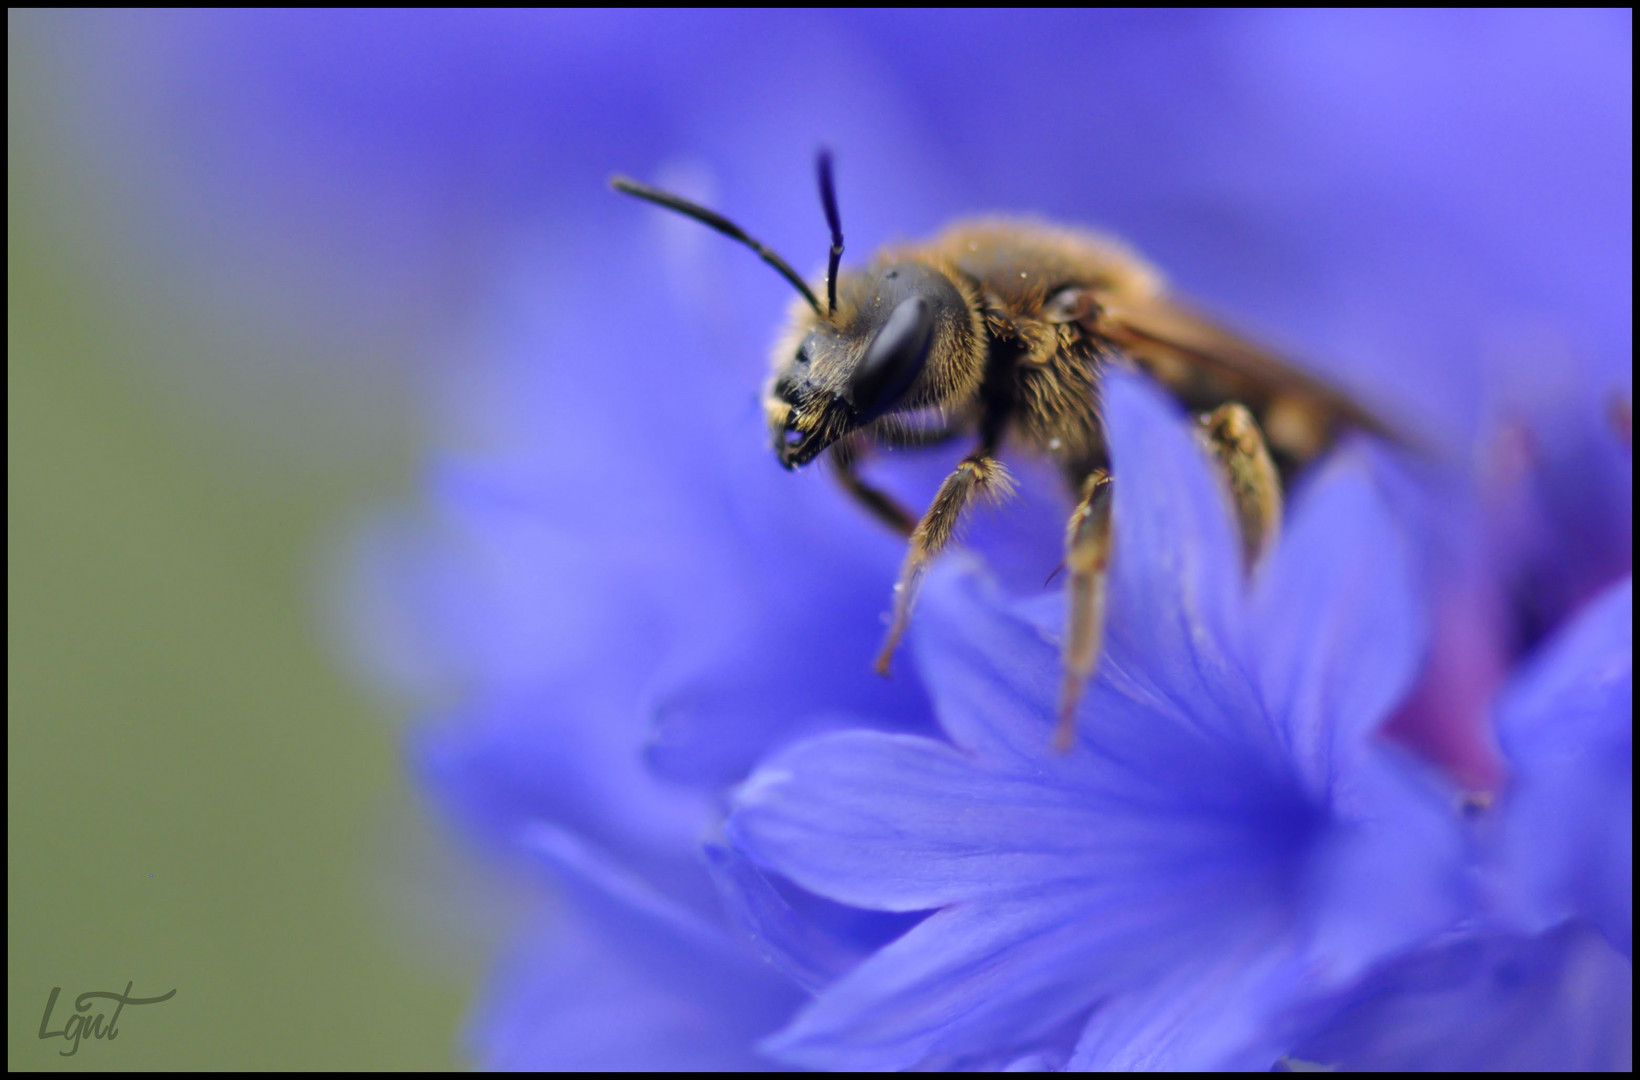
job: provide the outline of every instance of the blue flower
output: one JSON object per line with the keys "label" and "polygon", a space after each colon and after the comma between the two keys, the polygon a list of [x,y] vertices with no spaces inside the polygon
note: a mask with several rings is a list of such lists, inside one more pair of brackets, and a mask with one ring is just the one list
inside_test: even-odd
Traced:
{"label": "blue flower", "polygon": [[759,1038],[780,1025],[802,1001],[802,991],[733,933],[662,892],[569,831],[541,823],[520,833],[518,846],[550,866],[567,902],[540,913],[512,946],[479,1001],[466,1038],[473,1058],[488,1070],[579,1070],[753,1070],[771,1065],[755,1048]]}
{"label": "blue flower", "polygon": [[1632,1050],[1632,582],[1625,579],[1592,603],[1514,676],[1500,698],[1498,725],[1511,776],[1498,804],[1475,821],[1482,842],[1480,872],[1494,881],[1489,901],[1461,930],[1389,960],[1337,998],[1311,1009],[1305,1034],[1296,1038],[1291,1057],[1301,1061],[1375,1070],[1554,1071],[1629,1070]]}
{"label": "blue flower", "polygon": [[1288,1061],[1368,1071],[1552,1072],[1629,1071],[1632,1064],[1632,967],[1584,922],[1570,922],[1537,936],[1491,931],[1461,935],[1392,960],[1328,1006],[1330,1017],[1294,1046]]}
{"label": "blue flower", "polygon": [[1006,1054],[1069,1052],[1070,1067],[1266,1067],[1283,1051],[1281,1017],[1308,997],[1339,986],[1377,959],[1440,929],[1460,910],[1457,837],[1448,805],[1383,759],[1369,737],[1409,685],[1422,654],[1421,610],[1410,591],[1404,542],[1355,454],[1333,465],[1301,502],[1286,538],[1249,596],[1245,594],[1221,494],[1183,425],[1150,388],[1113,373],[1106,386],[1106,413],[1117,485],[1108,649],[1080,713],[1080,743],[1062,760],[1046,750],[1057,670],[1058,603],[1012,611],[975,573],[950,568],[932,578],[916,630],[916,653],[949,741],[870,732],[824,736],[775,755],[739,789],[729,834],[756,862],[819,894],[868,909],[935,913],[824,991],[768,1048],[787,1061],[817,1067],[882,1068],[1006,1061]]}
{"label": "blue flower", "polygon": [[[395,669],[417,674],[452,705],[420,726],[411,743],[416,770],[442,807],[484,851],[546,874],[567,902],[551,906],[512,951],[475,1014],[468,1041],[478,1061],[492,1067],[747,1068],[760,1063],[755,1044],[787,1019],[800,1000],[802,980],[768,969],[769,934],[752,943],[726,915],[723,904],[770,906],[757,875],[726,855],[707,865],[699,849],[722,814],[718,787],[794,736],[849,725],[926,731],[928,707],[917,679],[880,680],[870,671],[871,632],[900,552],[819,476],[793,483],[749,433],[732,399],[712,401],[721,387],[710,379],[662,394],[627,393],[628,411],[617,417],[556,402],[550,389],[520,377],[537,429],[503,456],[450,458],[427,472],[428,516],[416,527],[379,529],[360,552],[379,615],[398,643]],[[501,317],[488,344],[497,367],[526,369],[541,346],[589,356],[606,337],[603,327],[558,319],[551,309]],[[832,975],[884,937],[884,920],[842,913],[824,955],[808,948],[803,963]],[[700,434],[653,458],[616,452],[632,432],[660,432],[668,408],[704,419]],[[576,377],[617,394],[629,372],[601,367]],[[639,348],[667,346],[667,327],[638,325],[625,338]],[[803,914],[808,937],[819,940],[828,914],[810,903]],[[565,469],[562,463],[598,450],[596,470]]]}
{"label": "blue flower", "polygon": [[1633,524],[1633,463],[1628,413],[1632,407],[1632,374],[1626,367],[1618,373],[1594,365],[1561,361],[1549,372],[1522,363],[1501,372],[1492,410],[1494,417],[1480,448],[1483,465],[1477,482],[1487,519],[1485,543],[1518,610],[1511,643],[1521,654],[1534,647],[1608,587],[1632,572]]}
{"label": "blue flower", "polygon": [[1608,589],[1542,650],[1509,686],[1499,707],[1499,734],[1514,771],[1502,805],[1506,859],[1512,879],[1508,893],[1530,928],[1552,927],[1571,917],[1589,920],[1599,927],[1613,947],[1632,960],[1632,818],[1633,632],[1632,578]]}
{"label": "blue flower", "polygon": [[1627,423],[1631,392],[1628,373],[1559,356],[1557,345],[1543,344],[1533,352],[1496,364],[1486,391],[1485,421],[1467,453],[1469,467],[1444,471],[1425,467],[1416,479],[1398,485],[1404,514],[1417,522],[1425,566],[1421,589],[1430,599],[1434,622],[1431,651],[1418,685],[1387,728],[1390,733],[1438,763],[1471,791],[1498,792],[1506,780],[1507,764],[1496,742],[1495,707],[1513,668],[1603,590],[1632,573],[1633,470]]}

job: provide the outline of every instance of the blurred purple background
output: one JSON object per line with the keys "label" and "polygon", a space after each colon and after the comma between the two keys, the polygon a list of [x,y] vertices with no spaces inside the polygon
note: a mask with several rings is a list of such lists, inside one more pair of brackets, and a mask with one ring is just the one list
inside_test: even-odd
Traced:
{"label": "blurred purple background", "polygon": [[[823,259],[824,239],[809,172],[817,144],[836,148],[849,252],[859,258],[890,237],[920,237],[964,212],[1012,212],[1101,227],[1127,238],[1172,273],[1178,286],[1448,436],[1472,428],[1484,401],[1482,372],[1534,353],[1618,379],[1630,353],[1631,23],[1628,13],[542,13],[62,13],[27,16],[17,27],[50,77],[82,179],[114,193],[128,250],[255,315],[416,334],[433,360],[453,361],[448,336],[526,267],[545,278],[538,301],[596,324],[642,313],[708,325],[726,367],[755,380],[785,286],[738,251],[636,213],[603,187],[614,170],[685,188],[723,208],[805,268]],[[670,271],[671,289],[632,272],[636,263]],[[656,227],[674,248],[657,261]]]}

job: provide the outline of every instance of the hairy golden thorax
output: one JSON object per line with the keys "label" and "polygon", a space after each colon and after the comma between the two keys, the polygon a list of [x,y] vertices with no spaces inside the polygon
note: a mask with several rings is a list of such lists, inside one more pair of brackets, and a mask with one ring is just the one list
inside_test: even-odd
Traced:
{"label": "hairy golden thorax", "polygon": [[[1340,423],[1373,424],[1351,402],[1168,298],[1161,273],[1126,246],[1097,234],[1027,221],[983,219],[955,224],[928,243],[886,247],[863,269],[838,275],[836,311],[827,316],[797,302],[775,349],[765,400],[771,429],[792,423],[832,443],[852,434],[865,441],[920,444],[961,431],[979,431],[989,410],[1005,414],[997,438],[1018,451],[1049,457],[1075,482],[1105,459],[1098,404],[1098,372],[1107,363],[1129,363],[1151,373],[1190,409],[1206,412],[1232,400],[1247,406],[1265,428],[1274,454],[1287,472],[1306,463],[1329,444]],[[922,370],[896,408],[847,433],[823,408],[804,412],[775,392],[803,341],[829,332],[845,351],[832,366],[839,372],[857,364],[871,341],[869,325],[891,301],[881,286],[908,267],[919,267],[950,284],[962,306],[940,318]]]}

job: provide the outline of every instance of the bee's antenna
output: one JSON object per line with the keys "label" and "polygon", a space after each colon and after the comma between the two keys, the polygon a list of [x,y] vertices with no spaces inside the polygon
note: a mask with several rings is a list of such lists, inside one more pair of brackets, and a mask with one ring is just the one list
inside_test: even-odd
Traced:
{"label": "bee's antenna", "polygon": [[817,166],[819,185],[823,206],[831,236],[831,243],[827,276],[828,314],[834,314],[836,309],[836,281],[844,244],[833,179],[832,158],[830,151],[824,148],[819,151]]}
{"label": "bee's antenna", "polygon": [[[723,216],[673,194],[637,182],[623,176],[614,176],[610,181],[612,188],[676,211],[700,222],[729,237],[747,245],[798,289],[818,315],[824,317],[817,297],[803,280],[784,259]],[[837,258],[835,254],[833,260],[834,268]]]}

